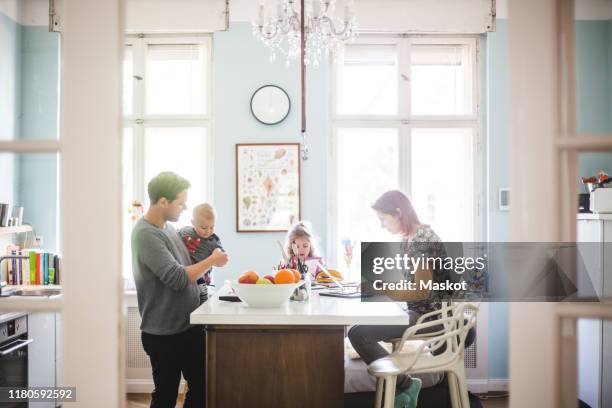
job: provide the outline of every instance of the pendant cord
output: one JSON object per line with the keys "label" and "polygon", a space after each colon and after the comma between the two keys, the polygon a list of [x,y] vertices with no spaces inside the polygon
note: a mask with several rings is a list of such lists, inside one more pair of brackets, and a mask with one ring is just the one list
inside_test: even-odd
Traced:
{"label": "pendant cord", "polygon": [[301,6],[300,13],[301,39],[301,111],[301,124],[302,146],[302,160],[308,160],[308,149],[306,143],[306,80],[305,73],[306,75],[305,52],[306,43],[305,22],[305,0],[300,1]]}

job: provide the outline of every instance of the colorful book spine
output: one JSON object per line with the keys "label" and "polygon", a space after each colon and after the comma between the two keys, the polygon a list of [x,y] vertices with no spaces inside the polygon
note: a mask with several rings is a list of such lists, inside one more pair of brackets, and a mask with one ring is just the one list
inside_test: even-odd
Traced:
{"label": "colorful book spine", "polygon": [[[30,281],[30,277],[29,268],[30,262],[29,258],[25,258],[23,259],[22,260],[22,266],[21,271],[23,278],[23,284],[25,285],[29,285]],[[21,252],[23,256],[25,256],[29,254],[27,251],[23,250]]]}
{"label": "colorful book spine", "polygon": [[[11,279],[10,279],[13,285],[17,285],[19,282],[18,278],[17,259],[13,258],[11,261],[11,266],[10,271]],[[14,249],[9,253],[13,256],[16,256],[17,251]]]}
{"label": "colorful book spine", "polygon": [[49,269],[48,271],[49,264],[48,266],[49,255],[48,253],[44,253],[43,255],[42,253],[42,260],[43,266],[42,265],[43,284],[48,286],[49,282]]}
{"label": "colorful book spine", "polygon": [[[20,285],[23,285],[23,264],[24,260],[22,259],[16,259],[17,263],[17,275],[19,280],[18,281]],[[20,250],[16,250],[18,251],[15,251],[17,255],[21,256],[24,253]]]}
{"label": "colorful book spine", "polygon": [[55,275],[54,284],[56,284],[60,285],[62,281],[62,272],[63,274],[62,267],[62,259],[60,255],[56,255],[55,258],[56,258]]}
{"label": "colorful book spine", "polygon": [[[24,282],[24,272],[23,274],[25,260],[23,259],[18,259],[17,262],[17,266],[19,279],[19,283],[21,286]],[[23,251],[19,250],[15,251],[19,256],[23,256]]]}
{"label": "colorful book spine", "polygon": [[36,253],[35,260],[36,264],[35,265],[35,272],[36,270],[35,277],[35,284],[40,285],[41,283],[41,255],[40,253]]}
{"label": "colorful book spine", "polygon": [[[12,263],[10,262],[7,263],[6,274],[6,280],[9,285],[12,285],[13,280]],[[6,249],[6,254],[9,255],[11,254],[11,248],[9,244]]]}
{"label": "colorful book spine", "polygon": [[35,284],[36,282],[36,252],[32,250],[30,250],[29,255],[29,262],[30,280],[29,284]]}

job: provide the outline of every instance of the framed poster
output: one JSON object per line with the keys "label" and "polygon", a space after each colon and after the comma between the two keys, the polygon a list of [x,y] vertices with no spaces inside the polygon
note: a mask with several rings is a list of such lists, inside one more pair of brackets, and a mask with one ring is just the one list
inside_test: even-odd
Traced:
{"label": "framed poster", "polygon": [[236,144],[236,232],[278,232],[287,231],[292,224],[301,219],[300,186],[301,169],[300,164],[300,143],[260,143],[256,144]]}

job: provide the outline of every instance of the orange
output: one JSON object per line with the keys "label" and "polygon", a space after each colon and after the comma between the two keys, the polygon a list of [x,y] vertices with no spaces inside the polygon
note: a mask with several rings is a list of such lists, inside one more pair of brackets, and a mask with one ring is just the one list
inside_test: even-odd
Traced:
{"label": "orange", "polygon": [[294,276],[294,282],[297,283],[299,282],[301,278],[301,275],[298,270],[292,269],[291,270]]}
{"label": "orange", "polygon": [[274,280],[275,284],[290,284],[295,282],[294,275],[292,271],[287,269],[280,269],[275,275]]}

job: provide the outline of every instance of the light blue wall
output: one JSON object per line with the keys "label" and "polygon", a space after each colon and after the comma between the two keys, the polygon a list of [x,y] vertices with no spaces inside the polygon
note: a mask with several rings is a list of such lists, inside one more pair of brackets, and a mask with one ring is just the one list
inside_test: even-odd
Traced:
{"label": "light blue wall", "polygon": [[[59,55],[59,33],[49,33],[47,26],[22,26],[0,12],[0,95],[0,139],[48,139],[57,138],[58,119]],[[3,176],[0,182],[0,201],[24,207],[24,221],[34,226],[37,234],[44,238],[44,248],[53,251],[57,250],[57,185],[57,155],[46,154],[12,155],[1,154],[0,159],[0,170]]]}
{"label": "light blue wall", "polygon": [[[21,64],[22,68],[21,98],[20,139],[54,139],[58,138],[59,52],[59,34],[49,32],[47,26],[22,26]],[[19,156],[19,181],[17,185],[17,200],[24,208],[24,220],[34,226],[38,235],[43,237],[43,247],[50,251],[58,251],[58,216],[57,193],[58,185],[58,163],[57,156],[53,154],[38,154]]]}
{"label": "light blue wall", "polygon": [[610,61],[609,57],[610,44],[609,21],[576,21],[576,43],[577,109],[577,128],[579,133],[604,133],[610,131]]}
{"label": "light blue wall", "polygon": [[[610,21],[578,21],[576,25],[576,65],[577,87],[577,127],[578,133],[593,134],[605,134],[612,133],[612,121],[611,64],[610,48],[612,44],[610,40]],[[612,174],[612,155],[608,153],[581,153],[579,157],[579,176],[595,175],[600,169]]]}
{"label": "light blue wall", "polygon": [[[20,56],[21,32],[20,26],[14,21],[0,12],[0,140],[13,140],[19,132],[19,109],[20,101],[19,97],[20,79]],[[14,199],[14,183],[16,175],[15,160],[14,155],[0,154],[0,189],[0,202],[7,203],[12,203]]]}
{"label": "light blue wall", "polygon": [[498,192],[500,187],[509,187],[508,142],[508,69],[507,24],[505,20],[497,20],[496,25],[496,31],[487,35],[486,44],[486,89],[488,101],[486,105],[488,129],[487,135],[488,147],[487,167],[488,181],[488,197],[487,208],[489,223],[489,229],[488,240],[502,242],[510,240],[509,211],[499,211]]}
{"label": "light blue wall", "polygon": [[[510,223],[509,212],[499,210],[498,193],[499,187],[509,187],[508,136],[508,48],[507,21],[497,19],[495,32],[487,34],[485,63],[486,68],[487,116],[487,158],[488,198],[487,203],[488,225],[488,240],[494,242],[504,242],[510,240]],[[508,379],[508,305],[504,303],[490,303],[489,307],[488,354],[488,377],[494,379]]]}
{"label": "light blue wall", "polygon": [[[300,142],[300,117],[299,66],[294,62],[288,69],[282,58],[271,65],[267,49],[255,41],[250,24],[246,23],[231,24],[229,31],[214,33],[213,77],[214,81],[213,111],[214,119],[214,201],[218,212],[216,230],[232,258],[230,267],[216,270],[214,280],[220,282],[252,268],[260,272],[268,272],[280,257],[275,240],[285,238],[283,233],[237,233],[235,217],[236,206],[235,165],[235,144],[249,142]],[[327,149],[330,138],[329,96],[329,68],[322,66],[317,69],[308,69],[307,80],[307,110],[310,158],[302,164],[302,218],[310,220],[318,234],[322,236],[321,248],[325,248],[326,209]],[[266,84],[280,85],[289,94],[292,105],[288,118],[280,124],[272,126],[263,125],[256,121],[251,114],[249,104],[252,93],[259,87]]]}

